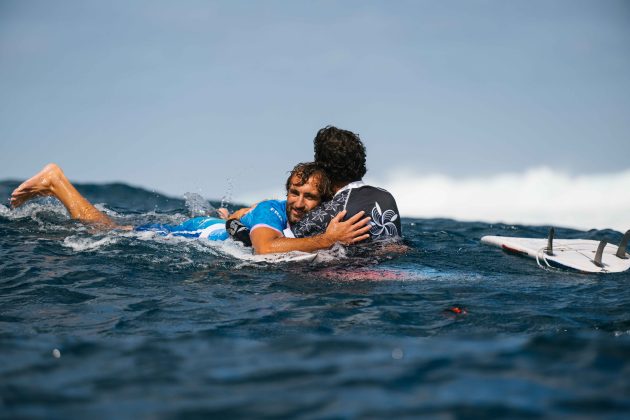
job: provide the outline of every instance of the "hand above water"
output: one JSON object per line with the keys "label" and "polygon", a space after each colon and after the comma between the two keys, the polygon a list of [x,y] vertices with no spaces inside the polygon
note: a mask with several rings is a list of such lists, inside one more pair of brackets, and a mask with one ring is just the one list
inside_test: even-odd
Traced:
{"label": "hand above water", "polygon": [[337,242],[347,245],[359,242],[369,238],[369,231],[371,227],[369,224],[370,217],[361,218],[366,213],[362,210],[344,222],[342,220],[348,211],[343,210],[334,217],[329,224],[323,236],[333,244]]}

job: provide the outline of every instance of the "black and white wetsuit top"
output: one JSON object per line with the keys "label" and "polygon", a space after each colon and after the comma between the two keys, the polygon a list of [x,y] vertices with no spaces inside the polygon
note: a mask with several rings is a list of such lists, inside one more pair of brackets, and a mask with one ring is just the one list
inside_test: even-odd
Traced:
{"label": "black and white wetsuit top", "polygon": [[368,185],[361,181],[357,181],[349,184],[339,190],[331,200],[321,204],[305,215],[303,219],[290,227],[296,238],[306,237],[324,233],[331,220],[340,212],[345,209],[347,213],[344,220],[348,219],[360,211],[365,211],[365,215],[371,217],[370,241],[402,236],[400,217],[396,202],[393,196],[386,190]]}

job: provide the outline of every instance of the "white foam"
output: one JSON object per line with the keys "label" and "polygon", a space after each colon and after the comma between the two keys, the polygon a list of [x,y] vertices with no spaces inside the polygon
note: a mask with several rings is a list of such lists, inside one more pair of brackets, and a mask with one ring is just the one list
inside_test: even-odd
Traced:
{"label": "white foam", "polygon": [[318,251],[315,261],[319,263],[326,263],[347,258],[347,253],[345,247],[339,243],[335,243],[332,248]]}
{"label": "white foam", "polygon": [[107,246],[117,243],[118,239],[112,236],[107,236],[99,239],[74,236],[70,236],[65,238],[62,245],[77,252],[93,251],[101,248]]}
{"label": "white foam", "polygon": [[12,209],[3,205],[0,205],[0,215],[9,219],[14,220],[26,218],[32,218],[38,221],[38,216],[43,212],[60,216],[67,219],[69,217],[68,213],[63,205],[55,199],[47,198],[40,198],[29,202],[15,209]]}
{"label": "white foam", "polygon": [[229,239],[224,241],[214,241],[203,238],[190,238],[173,235],[161,235],[156,232],[148,230],[149,231],[133,231],[128,233],[140,240],[174,244],[178,246],[189,246],[197,250],[215,255],[224,256],[229,256],[244,260],[252,259],[253,256],[252,249],[244,246],[240,243]]}
{"label": "white foam", "polygon": [[94,207],[101,212],[112,218],[116,218],[121,216],[120,214],[115,211],[108,208],[107,208],[105,203],[96,203],[95,202]]}
{"label": "white foam", "polygon": [[318,256],[318,254],[295,251],[278,254],[254,255],[251,247],[245,247],[239,242],[234,241],[230,239],[223,241],[212,241],[201,239],[194,241],[204,247],[209,248],[223,256],[231,257],[243,261],[253,263],[281,263],[302,261],[307,262],[315,260]]}
{"label": "white foam", "polygon": [[386,188],[395,195],[401,214],[407,217],[432,218],[451,218],[464,221],[484,221],[492,223],[500,222],[512,224],[565,226],[588,230],[610,228],[623,232],[630,228],[630,170],[615,173],[584,175],[571,175],[543,167],[530,169],[521,173],[510,173],[460,179],[442,175],[422,175],[410,170],[393,173],[386,182],[375,183]]}

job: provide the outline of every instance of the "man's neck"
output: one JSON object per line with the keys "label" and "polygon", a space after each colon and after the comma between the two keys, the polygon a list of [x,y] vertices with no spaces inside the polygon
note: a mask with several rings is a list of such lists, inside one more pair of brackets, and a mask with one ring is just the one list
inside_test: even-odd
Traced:
{"label": "man's neck", "polygon": [[332,184],[332,188],[333,194],[335,194],[341,189],[350,183],[349,181],[341,181],[339,182],[333,182]]}
{"label": "man's neck", "polygon": [[350,188],[356,188],[365,185],[363,181],[359,180],[360,181],[345,182],[333,183],[332,185],[333,194],[336,195],[340,192]]}

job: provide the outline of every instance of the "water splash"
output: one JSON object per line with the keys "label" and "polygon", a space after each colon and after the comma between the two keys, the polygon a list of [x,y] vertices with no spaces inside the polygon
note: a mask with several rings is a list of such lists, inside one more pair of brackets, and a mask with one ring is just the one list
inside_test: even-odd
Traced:
{"label": "water splash", "polygon": [[227,183],[228,187],[226,192],[221,199],[221,207],[223,208],[227,208],[232,201],[233,192],[234,188],[234,180],[232,177],[228,177],[230,178],[227,178]]}
{"label": "water splash", "polygon": [[185,205],[189,211],[192,217],[218,216],[217,209],[213,207],[210,203],[199,194],[190,192],[184,193]]}

